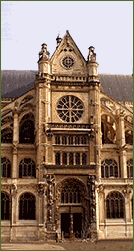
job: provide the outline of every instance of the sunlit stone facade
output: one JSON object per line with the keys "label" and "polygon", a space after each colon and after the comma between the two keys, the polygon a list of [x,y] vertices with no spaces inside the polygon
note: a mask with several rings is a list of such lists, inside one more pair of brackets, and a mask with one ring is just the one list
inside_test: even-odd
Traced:
{"label": "sunlit stone facade", "polygon": [[38,71],[35,81],[34,87],[15,98],[2,98],[1,124],[1,205],[2,209],[1,232],[2,240],[15,241],[40,240],[47,238],[54,238],[57,231],[59,239],[73,236],[86,238],[88,236],[100,239],[133,238],[133,219],[132,214],[133,202],[133,115],[132,102],[120,102],[101,91],[101,78],[96,71],[98,66],[94,47],[90,45],[87,62],[84,58],[67,30],[63,39],[57,37],[57,48],[50,59],[46,44],[42,44],[42,48],[39,54]]}

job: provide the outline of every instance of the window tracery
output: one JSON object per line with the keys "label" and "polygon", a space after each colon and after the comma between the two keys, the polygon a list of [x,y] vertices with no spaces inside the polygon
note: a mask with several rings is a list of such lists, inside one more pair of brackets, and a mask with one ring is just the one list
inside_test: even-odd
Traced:
{"label": "window tracery", "polygon": [[71,153],[69,152],[61,152],[63,153],[58,152],[56,153],[55,154],[55,164],[58,165],[65,165],[76,166],[74,165],[78,166],[83,165],[83,166],[87,165],[87,153],[75,152],[76,153],[72,152]]}
{"label": "window tracery", "polygon": [[10,209],[10,201],[9,196],[5,193],[1,193],[1,220],[9,220],[10,218],[10,213],[9,215]]}
{"label": "window tracery", "polygon": [[6,128],[2,130],[1,133],[1,143],[12,143],[13,139],[13,133],[11,128]]}
{"label": "window tracery", "polygon": [[19,219],[24,220],[35,220],[35,216],[36,206],[35,201],[36,203],[35,196],[33,194],[27,193],[25,193],[21,195],[19,202]]}
{"label": "window tracery", "polygon": [[71,95],[66,96],[62,97],[59,101],[56,109],[59,116],[63,121],[68,122],[75,122],[79,120],[82,116],[84,111],[84,107],[81,101],[78,97]]}
{"label": "window tracery", "polygon": [[107,218],[124,218],[125,216],[125,203],[124,205],[125,201],[124,198],[121,193],[117,192],[112,192],[107,196],[106,203],[106,208]]}
{"label": "window tracery", "polygon": [[120,171],[118,166],[115,160],[111,159],[106,159],[102,161],[101,164],[101,177],[104,178],[114,177],[116,178],[120,177]]}
{"label": "window tracery", "polygon": [[133,178],[133,159],[131,159],[127,161],[127,177],[129,178]]}
{"label": "window tracery", "polygon": [[79,185],[77,184],[70,184],[68,183],[67,187],[66,187],[62,190],[61,197],[61,203],[64,204],[70,204],[74,203],[75,204],[79,204],[81,202]]}
{"label": "window tracery", "polygon": [[33,144],[34,142],[34,118],[33,114],[25,114],[20,123],[20,127],[19,142],[22,143],[29,143]]}
{"label": "window tracery", "polygon": [[28,177],[36,178],[36,169],[35,164],[33,160],[29,158],[26,158],[22,159],[19,165],[19,178]]}
{"label": "window tracery", "polygon": [[69,135],[65,136],[57,135],[55,137],[55,144],[58,145],[87,145],[88,143],[88,136],[86,135],[82,136],[76,135],[69,136],[71,135],[67,136]]}
{"label": "window tracery", "polygon": [[3,177],[10,178],[11,176],[11,163],[10,162],[7,158],[3,157],[5,158],[1,158],[1,177]]}

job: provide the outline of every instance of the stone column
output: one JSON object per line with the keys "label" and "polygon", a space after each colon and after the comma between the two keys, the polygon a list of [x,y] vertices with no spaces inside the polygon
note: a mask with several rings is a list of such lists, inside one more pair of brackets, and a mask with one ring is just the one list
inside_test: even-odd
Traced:
{"label": "stone column", "polygon": [[96,178],[98,182],[99,182],[101,175],[101,169],[100,156],[101,136],[101,116],[100,97],[100,83],[97,72],[98,64],[96,61],[96,53],[94,52],[95,48],[92,46],[89,47],[88,63],[87,61],[88,71],[88,75],[89,95],[89,116],[90,114],[89,121],[90,127],[94,132],[94,140],[90,142],[90,164],[91,162],[96,164]]}
{"label": "stone column", "polygon": [[88,179],[87,184],[89,192],[90,203],[89,208],[90,212],[89,210],[89,217],[90,233],[91,239],[96,239],[97,237],[97,232],[96,217],[96,203],[95,188],[95,176],[89,176]]}
{"label": "stone column", "polygon": [[45,184],[43,183],[39,183],[37,188],[38,196],[39,196],[38,199],[39,199],[38,202],[38,238],[40,239],[44,239],[44,230],[43,226],[44,220],[44,188]]}
{"label": "stone column", "polygon": [[126,223],[131,221],[131,214],[130,210],[131,212],[130,207],[130,195],[133,188],[133,186],[128,185],[123,189],[122,193],[123,192],[125,199],[125,210],[124,208],[125,212],[125,215]]}
{"label": "stone column", "polygon": [[97,190],[98,194],[98,199],[99,213],[99,220],[98,218],[99,222],[100,223],[104,223],[105,217],[105,199],[104,190],[104,186],[101,184],[100,184]]}
{"label": "stone column", "polygon": [[47,228],[47,230],[50,234],[52,238],[53,233],[55,232],[53,231],[56,231],[55,219],[55,215],[54,200],[54,185],[55,180],[54,175],[50,174],[47,174],[46,176],[46,180],[48,185],[47,194],[47,224],[46,222]]}
{"label": "stone column", "polygon": [[10,242],[17,240],[16,239],[16,225],[17,217],[16,219],[17,213],[16,205],[17,203],[17,195],[16,197],[17,191],[17,184],[14,182],[15,183],[11,184],[10,189],[10,201],[11,205],[10,214]]}

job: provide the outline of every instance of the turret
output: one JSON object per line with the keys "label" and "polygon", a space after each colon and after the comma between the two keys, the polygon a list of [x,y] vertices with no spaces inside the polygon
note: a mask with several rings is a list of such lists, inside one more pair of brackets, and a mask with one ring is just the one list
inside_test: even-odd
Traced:
{"label": "turret", "polygon": [[50,67],[49,56],[50,54],[47,50],[47,44],[43,43],[42,46],[41,51],[39,53],[38,67],[38,71],[39,75],[41,75],[45,73],[47,74],[48,72],[50,75]]}

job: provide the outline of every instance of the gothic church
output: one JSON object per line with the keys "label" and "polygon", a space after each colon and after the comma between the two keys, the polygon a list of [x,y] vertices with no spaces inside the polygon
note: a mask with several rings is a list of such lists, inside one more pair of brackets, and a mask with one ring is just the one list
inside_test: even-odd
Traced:
{"label": "gothic church", "polygon": [[58,35],[56,49],[51,58],[47,49],[47,45],[43,44],[39,54],[38,71],[2,71],[1,78],[1,202],[1,241],[22,241],[41,240],[54,238],[57,231],[58,238],[86,237],[101,239],[129,239],[133,237],[133,98],[132,94],[133,82],[133,76],[98,74],[95,48],[90,45],[87,59],[86,61],[70,34],[67,30],[62,40]]}

